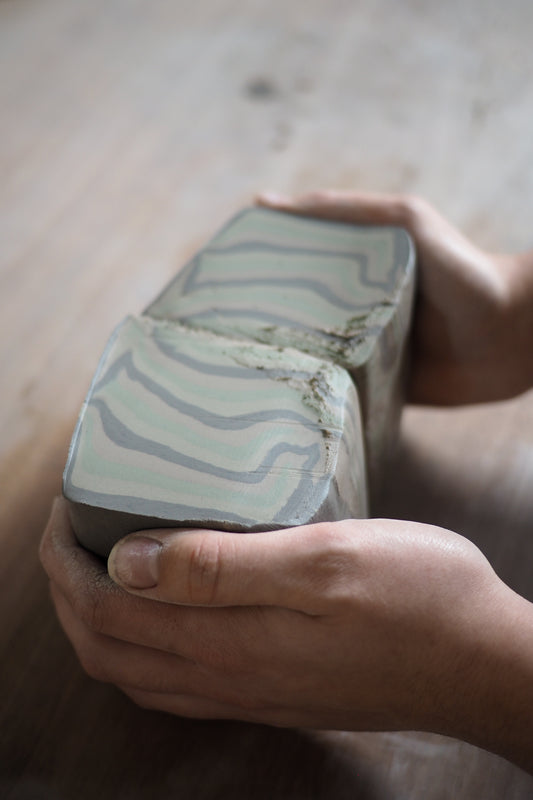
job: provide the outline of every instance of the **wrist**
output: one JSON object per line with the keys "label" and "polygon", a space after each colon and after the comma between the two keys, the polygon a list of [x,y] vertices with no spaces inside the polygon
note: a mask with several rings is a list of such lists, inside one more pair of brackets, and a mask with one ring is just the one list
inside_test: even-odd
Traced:
{"label": "wrist", "polygon": [[463,631],[455,650],[456,657],[448,684],[448,692],[438,712],[434,730],[464,740],[500,755],[533,773],[533,605],[500,582],[485,602],[468,634]]}

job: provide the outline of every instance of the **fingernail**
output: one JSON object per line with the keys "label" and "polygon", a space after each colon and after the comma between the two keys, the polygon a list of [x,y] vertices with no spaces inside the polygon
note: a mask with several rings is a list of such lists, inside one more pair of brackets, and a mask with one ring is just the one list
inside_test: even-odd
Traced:
{"label": "fingernail", "polygon": [[149,537],[132,535],[117,543],[110,554],[108,562],[108,570],[111,577],[121,584],[134,589],[148,589],[157,585],[159,577],[159,558],[162,547],[160,542]]}

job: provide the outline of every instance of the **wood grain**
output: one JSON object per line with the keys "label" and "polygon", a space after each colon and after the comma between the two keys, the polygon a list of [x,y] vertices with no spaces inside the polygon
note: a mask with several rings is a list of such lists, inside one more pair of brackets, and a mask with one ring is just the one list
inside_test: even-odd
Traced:
{"label": "wood grain", "polygon": [[[141,311],[204,240],[260,189],[301,190],[327,185],[420,192],[482,245],[503,250],[531,246],[532,142],[530,135],[533,7],[526,0],[429,3],[377,0],[371,4],[316,0],[191,3],[126,1],[4,0],[0,5],[0,281],[1,313],[0,514],[0,794],[7,798],[226,798],[408,798],[412,800],[526,800],[533,795],[533,779],[505,761],[461,742],[417,733],[355,734],[282,731],[233,723],[194,723],[138,710],[113,689],[85,678],[56,622],[35,552],[53,495],[57,493],[75,419],[109,332],[127,313]],[[407,409],[400,447],[379,512],[444,524],[474,539],[512,588],[532,599],[533,395],[505,403],[457,410]]]}

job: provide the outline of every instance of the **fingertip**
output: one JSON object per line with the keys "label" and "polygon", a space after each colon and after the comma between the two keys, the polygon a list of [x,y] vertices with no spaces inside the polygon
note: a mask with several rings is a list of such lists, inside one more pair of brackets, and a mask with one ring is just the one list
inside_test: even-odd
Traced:
{"label": "fingertip", "polygon": [[107,565],[108,573],[114,582],[126,589],[141,590],[155,588],[159,581],[159,564],[161,552],[163,545],[158,539],[144,535],[134,534],[124,538],[115,544],[109,556]]}
{"label": "fingertip", "polygon": [[268,192],[263,192],[257,195],[255,199],[255,203],[260,206],[266,207],[281,208],[289,207],[293,205],[292,201],[290,197],[273,191],[266,191]]}
{"label": "fingertip", "polygon": [[176,602],[175,594],[178,590],[181,581],[177,579],[177,573],[183,570],[183,552],[187,553],[186,549],[177,549],[180,541],[190,542],[189,536],[199,534],[203,537],[208,534],[217,532],[200,529],[179,529],[156,529],[135,532],[124,537],[115,544],[108,557],[107,570],[110,577],[115,583],[127,591],[155,599]]}

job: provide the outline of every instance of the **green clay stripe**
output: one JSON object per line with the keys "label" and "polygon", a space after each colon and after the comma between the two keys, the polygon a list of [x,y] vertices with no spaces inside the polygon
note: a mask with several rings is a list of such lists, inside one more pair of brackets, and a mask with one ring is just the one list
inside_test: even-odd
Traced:
{"label": "green clay stripe", "polygon": [[298,445],[281,442],[272,447],[263,460],[254,471],[237,471],[217,466],[212,463],[201,460],[140,435],[128,428],[113,414],[102,400],[93,399],[91,406],[98,410],[105,434],[109,440],[121,448],[129,450],[136,450],[191,470],[242,483],[257,483],[263,480],[265,475],[275,463],[279,456],[286,452],[306,456],[302,469],[311,471],[319,459],[319,453],[317,444],[304,447]]}
{"label": "green clay stripe", "polygon": [[[200,420],[207,425],[225,430],[242,430],[253,426],[261,422],[284,419],[293,421],[315,430],[317,423],[290,409],[275,411],[267,410],[251,411],[235,416],[224,416],[219,413],[213,413],[206,409],[199,409],[197,404],[187,402],[176,395],[139,370],[133,362],[133,356],[131,352],[127,352],[118,358],[110,367],[101,381],[96,384],[94,391],[95,395],[104,389],[106,385],[117,379],[123,370],[131,380],[144,387],[147,391],[156,396],[167,405],[184,415]],[[91,403],[95,402],[94,396]]]}

